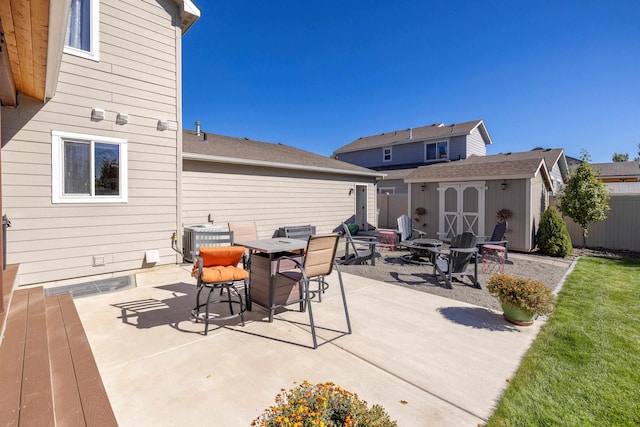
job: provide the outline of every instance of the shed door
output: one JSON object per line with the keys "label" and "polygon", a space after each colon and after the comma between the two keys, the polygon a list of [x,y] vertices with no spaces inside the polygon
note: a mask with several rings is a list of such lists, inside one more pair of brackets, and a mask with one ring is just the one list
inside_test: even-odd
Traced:
{"label": "shed door", "polygon": [[442,184],[438,187],[439,193],[439,238],[449,240],[453,237],[466,231],[470,231],[477,236],[484,235],[485,182],[467,182],[465,183],[446,183]]}

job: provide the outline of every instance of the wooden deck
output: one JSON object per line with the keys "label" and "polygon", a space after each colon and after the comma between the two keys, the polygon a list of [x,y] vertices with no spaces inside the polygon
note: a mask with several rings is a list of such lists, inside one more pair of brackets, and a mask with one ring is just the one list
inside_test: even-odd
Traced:
{"label": "wooden deck", "polygon": [[0,418],[2,426],[118,426],[81,322],[70,293],[45,297],[43,287],[15,290],[6,314],[5,334],[0,347],[0,381],[3,397],[0,401]]}

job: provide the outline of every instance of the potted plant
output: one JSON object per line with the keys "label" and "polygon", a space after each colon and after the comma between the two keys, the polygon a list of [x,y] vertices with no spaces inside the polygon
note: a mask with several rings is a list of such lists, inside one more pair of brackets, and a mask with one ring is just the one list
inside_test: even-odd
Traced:
{"label": "potted plant", "polygon": [[549,315],[553,310],[555,301],[555,297],[550,289],[542,283],[537,281],[505,274],[495,274],[490,277],[487,288],[491,295],[496,296],[501,302],[504,314],[504,318],[508,321],[517,325],[524,326],[531,325],[537,315]]}
{"label": "potted plant", "polygon": [[512,213],[513,212],[508,209],[504,208],[502,209],[498,210],[496,215],[498,222],[505,222],[512,217]]}

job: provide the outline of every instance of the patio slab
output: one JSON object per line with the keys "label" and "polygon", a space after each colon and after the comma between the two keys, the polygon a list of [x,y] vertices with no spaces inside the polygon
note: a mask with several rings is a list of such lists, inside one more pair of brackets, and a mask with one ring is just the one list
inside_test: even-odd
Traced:
{"label": "patio slab", "polygon": [[381,404],[400,426],[475,426],[487,420],[543,322],[538,321],[531,327],[516,327],[503,320],[501,313],[462,302],[349,274],[343,274],[354,333],[345,336],[346,325],[335,273],[328,279],[330,286],[321,303],[314,304],[314,317],[318,328],[320,348],[312,350],[307,314],[290,310],[277,314],[273,323],[267,323],[267,312],[257,307],[245,316],[246,326],[230,320],[220,327],[212,326],[207,337],[202,335],[203,325],[191,322],[189,313],[195,299],[195,280],[189,276],[190,266],[172,266],[137,274],[135,288],[75,300],[119,425],[179,425],[246,426],[274,401],[275,395],[305,380],[315,383],[331,381],[355,393],[368,402]]}

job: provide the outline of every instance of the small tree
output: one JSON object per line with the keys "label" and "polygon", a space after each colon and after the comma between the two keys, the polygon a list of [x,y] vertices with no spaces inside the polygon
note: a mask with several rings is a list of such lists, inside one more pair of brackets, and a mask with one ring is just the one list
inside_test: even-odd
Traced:
{"label": "small tree", "polygon": [[542,254],[558,257],[566,257],[572,253],[573,248],[570,236],[565,222],[561,216],[555,208],[550,207],[543,213],[536,236],[536,242],[539,249]]}
{"label": "small tree", "polygon": [[597,178],[593,170],[587,162],[583,162],[569,179],[560,196],[559,211],[570,218],[582,228],[583,243],[583,247],[586,247],[586,242],[589,226],[593,223],[606,219],[607,213],[610,209],[608,202],[609,200],[609,192],[605,185]]}

